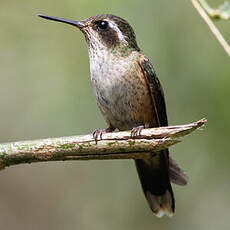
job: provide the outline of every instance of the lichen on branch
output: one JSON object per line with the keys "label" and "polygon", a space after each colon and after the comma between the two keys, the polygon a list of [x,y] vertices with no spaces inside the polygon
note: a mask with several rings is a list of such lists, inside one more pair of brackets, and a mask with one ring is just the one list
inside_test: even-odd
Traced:
{"label": "lichen on branch", "polygon": [[206,123],[206,119],[202,119],[193,123],[183,125],[144,129],[142,130],[141,135],[135,138],[131,138],[130,131],[107,133],[103,135],[103,139],[96,142],[93,138],[92,134],[67,137],[51,138],[37,140],[6,143],[0,144],[0,169],[14,165],[28,163],[50,161],[82,160],[122,159],[141,159],[151,157],[152,152],[156,152],[169,147],[179,142],[180,142],[179,137],[182,137],[202,126]]}

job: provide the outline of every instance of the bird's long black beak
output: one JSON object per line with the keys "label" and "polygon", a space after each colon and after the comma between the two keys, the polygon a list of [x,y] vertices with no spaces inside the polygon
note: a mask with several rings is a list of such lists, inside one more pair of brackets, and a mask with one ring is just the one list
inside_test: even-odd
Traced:
{"label": "bird's long black beak", "polygon": [[60,22],[72,25],[78,27],[80,29],[81,29],[86,26],[85,25],[84,23],[80,21],[76,21],[62,18],[50,16],[46,16],[46,15],[39,14],[38,16],[43,18],[46,19]]}

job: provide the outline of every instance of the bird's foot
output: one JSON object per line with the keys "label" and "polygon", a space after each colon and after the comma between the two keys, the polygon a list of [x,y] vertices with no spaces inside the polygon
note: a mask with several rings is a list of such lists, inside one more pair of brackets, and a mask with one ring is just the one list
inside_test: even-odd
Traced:
{"label": "bird's foot", "polygon": [[96,145],[97,143],[97,142],[99,139],[102,140],[102,135],[106,133],[113,132],[115,129],[113,127],[109,127],[106,129],[98,130],[97,128],[93,133],[93,138],[95,139]]}
{"label": "bird's foot", "polygon": [[131,138],[134,138],[141,135],[141,131],[146,127],[144,125],[140,125],[142,126],[135,127],[132,129],[131,134]]}

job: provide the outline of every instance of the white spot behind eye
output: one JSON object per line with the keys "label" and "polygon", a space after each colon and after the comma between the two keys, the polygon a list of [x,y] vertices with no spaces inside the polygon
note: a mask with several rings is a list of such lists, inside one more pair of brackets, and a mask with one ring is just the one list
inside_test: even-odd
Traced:
{"label": "white spot behind eye", "polygon": [[115,22],[109,21],[108,20],[109,26],[109,27],[116,31],[118,35],[119,40],[124,42],[127,43],[127,42],[124,36]]}

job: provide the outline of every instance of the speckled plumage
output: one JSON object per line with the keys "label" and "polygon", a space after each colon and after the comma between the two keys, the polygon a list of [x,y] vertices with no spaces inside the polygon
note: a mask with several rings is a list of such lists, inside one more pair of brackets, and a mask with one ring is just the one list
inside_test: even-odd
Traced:
{"label": "speckled plumage", "polygon": [[128,56],[121,58],[105,51],[105,53],[102,51],[99,56],[90,55],[90,67],[92,87],[95,93],[100,110],[108,123],[119,130],[127,130],[145,124],[146,127],[153,126],[155,125],[153,114],[153,109],[151,104],[151,100],[144,78],[140,78],[139,75],[141,70],[139,64],[138,66],[139,53],[134,51]]}
{"label": "speckled plumage", "polygon": [[[138,127],[155,127],[163,125],[167,125],[167,118],[162,88],[150,62],[140,51],[135,39],[135,35],[132,29],[126,21],[115,16],[107,15],[99,15],[86,20],[86,23],[93,26],[86,27],[83,31],[86,37],[88,44],[90,63],[90,69],[92,86],[97,99],[97,103],[109,127],[102,132],[111,131],[115,129],[124,130],[129,130]],[[137,169],[146,198],[152,211],[159,217],[165,214],[172,216],[175,208],[173,193],[169,179],[169,165],[168,150],[163,150],[160,154],[148,160],[135,160]],[[108,21],[114,27],[110,30],[102,33],[91,24],[99,19]],[[126,28],[126,33],[122,33],[124,28]]]}
{"label": "speckled plumage", "polygon": [[[97,15],[82,21],[76,21],[43,15],[39,15],[46,19],[58,21],[73,25],[77,27],[84,33],[88,46],[90,62],[91,83],[97,100],[98,105],[109,127],[105,130],[96,130],[96,140],[99,132],[100,136],[105,132],[110,132],[116,129],[123,130],[134,129],[135,130],[148,127],[167,126],[168,124],[164,97],[162,88],[151,63],[141,52],[136,42],[134,31],[127,21],[117,16],[107,14],[105,15]],[[151,158],[147,160],[135,160],[136,166],[143,190],[150,207],[153,212],[159,217],[165,214],[172,216],[175,208],[174,197],[170,181],[170,173],[169,164],[173,173],[172,180],[179,185],[186,184],[186,176],[178,166],[175,161],[170,158],[168,150],[166,149],[157,154],[152,154]]]}

